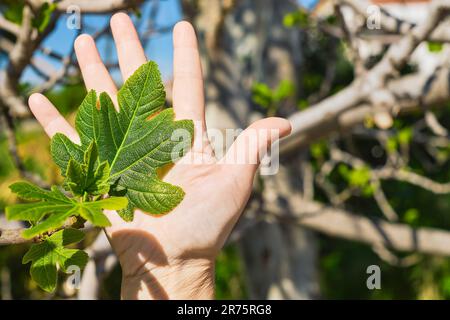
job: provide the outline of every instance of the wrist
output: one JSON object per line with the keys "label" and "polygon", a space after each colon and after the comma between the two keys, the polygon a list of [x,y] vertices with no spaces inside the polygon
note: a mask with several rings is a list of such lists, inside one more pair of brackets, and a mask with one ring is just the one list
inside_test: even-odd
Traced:
{"label": "wrist", "polygon": [[207,259],[199,259],[186,259],[173,261],[163,266],[159,266],[144,264],[137,270],[131,273],[123,271],[121,295],[122,299],[186,299],[214,299],[214,261]]}

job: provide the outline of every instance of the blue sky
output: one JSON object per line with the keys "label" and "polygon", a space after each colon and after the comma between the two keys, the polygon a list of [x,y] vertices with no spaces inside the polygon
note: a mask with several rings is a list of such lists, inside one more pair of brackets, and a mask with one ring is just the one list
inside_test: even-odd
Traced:
{"label": "blue sky", "polygon": [[[152,36],[145,49],[148,58],[157,62],[160,67],[162,75],[164,79],[170,79],[172,72],[172,59],[173,55],[172,48],[172,35],[170,31],[165,33]],[[76,30],[71,30],[66,27],[67,16],[63,16],[59,21],[57,26],[50,36],[44,41],[44,47],[50,48],[63,55],[67,55],[76,36]],[[182,19],[181,7],[178,0],[159,0],[159,8],[155,23],[156,26],[170,26]],[[88,27],[86,31],[91,34],[102,29],[105,25],[109,23],[109,16],[101,15],[87,15],[82,17],[84,26]],[[97,43],[101,55],[104,61],[116,61],[116,56],[115,49],[111,41],[107,41],[104,38]],[[30,67],[25,71],[24,80],[31,82],[41,82],[42,80],[34,72]],[[45,70],[48,63],[55,68],[61,67],[56,60],[48,59],[41,54],[37,53],[36,56],[47,62],[39,67]],[[142,17],[148,17],[154,3],[151,0],[142,7]],[[306,7],[310,8],[318,1],[316,0],[297,0]],[[120,81],[120,76],[118,72],[114,72],[113,76],[116,81]],[[141,26],[141,31],[146,29],[146,21],[142,21]],[[137,17],[133,16],[134,23],[139,24]]]}
{"label": "blue sky", "polygon": [[318,1],[319,0],[299,0],[298,2],[302,4],[304,6],[308,8],[312,8]]}
{"label": "blue sky", "polygon": [[[166,79],[170,78],[172,71],[172,35],[170,31],[165,33],[153,35],[145,48],[146,55],[149,59],[154,60],[159,64],[163,77]],[[66,15],[59,20],[55,29],[47,38],[44,43],[44,47],[50,48],[60,54],[66,55],[70,52],[71,46],[76,36],[76,30],[69,29],[66,25]],[[178,0],[164,0],[159,2],[159,9],[155,21],[156,26],[170,26],[182,19],[181,9]],[[87,15],[82,18],[83,24],[86,28],[87,33],[92,34],[106,26],[109,22],[109,16],[101,15]],[[104,38],[96,43],[100,53],[104,61],[116,61],[116,53],[113,43]],[[59,68],[60,64],[56,60],[47,58],[41,53],[35,53],[40,61],[45,60],[45,64],[43,63],[40,67],[45,70],[47,63],[51,64],[54,68]],[[31,82],[42,81],[34,72],[30,67],[25,71],[24,80]],[[142,9],[142,17],[148,17],[153,3],[150,0]],[[147,29],[145,18],[141,25],[140,31]],[[120,81],[120,76],[117,71],[113,76],[115,80]],[[137,17],[133,15],[132,17],[136,25],[140,25]]]}

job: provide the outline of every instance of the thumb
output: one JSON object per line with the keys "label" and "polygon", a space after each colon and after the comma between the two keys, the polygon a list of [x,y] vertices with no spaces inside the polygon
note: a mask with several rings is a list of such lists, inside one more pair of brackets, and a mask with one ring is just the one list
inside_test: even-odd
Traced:
{"label": "thumb", "polygon": [[239,135],[225,155],[219,162],[229,173],[251,181],[263,157],[267,152],[271,145],[277,140],[290,134],[291,130],[291,125],[289,121],[282,118],[272,117],[259,120],[252,124]]}

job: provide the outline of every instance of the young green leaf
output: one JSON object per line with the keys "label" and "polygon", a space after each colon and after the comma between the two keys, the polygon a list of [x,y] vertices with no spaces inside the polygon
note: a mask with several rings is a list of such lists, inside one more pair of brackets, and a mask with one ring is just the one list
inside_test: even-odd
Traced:
{"label": "young green leaf", "polygon": [[84,149],[80,146],[74,143],[68,138],[64,135],[60,133],[56,133],[51,140],[51,152],[53,160],[61,169],[61,173],[64,177],[66,175],[68,164],[71,159],[75,160],[81,164],[84,160]]}
{"label": "young green leaf", "polygon": [[103,210],[120,210],[126,208],[128,204],[127,198],[123,197],[112,197],[100,200],[91,202],[84,202],[78,203],[78,208],[77,210],[80,216],[87,220],[91,222],[96,226],[101,227],[106,227],[111,225],[111,223],[103,212]]}
{"label": "young green leaf", "polygon": [[54,186],[51,191],[45,190],[31,184],[24,182],[14,184],[10,187],[12,191],[17,193],[20,197],[30,200],[39,200],[36,202],[12,205],[6,208],[6,217],[10,220],[20,220],[29,221],[35,224],[30,228],[25,230],[22,234],[23,237],[29,239],[41,234],[61,228],[69,217],[74,216],[79,216],[91,222],[96,226],[103,227],[109,226],[110,222],[103,213],[103,209],[114,210],[120,210],[127,207],[128,201],[125,197],[112,197],[95,201],[87,202],[77,201],[64,195],[58,188]]}
{"label": "young green leaf", "polygon": [[57,188],[52,188],[52,191],[45,190],[29,183],[25,182],[18,182],[13,184],[9,187],[13,193],[15,193],[21,198],[25,200],[47,200],[60,201],[65,202],[67,197]]}
{"label": "young green leaf", "polygon": [[82,164],[73,159],[70,159],[67,168],[65,186],[75,195],[82,196],[86,193],[94,196],[107,194],[109,191],[109,179],[110,171],[108,162],[98,163],[98,153],[96,143],[92,142],[84,153],[84,160]]}
{"label": "young green leaf", "polygon": [[83,251],[76,249],[71,249],[65,248],[66,245],[77,243],[84,238],[83,232],[75,229],[64,229],[55,233],[39,244],[33,244],[28,252],[24,256],[22,261],[24,264],[32,262],[30,272],[33,279],[43,290],[50,292],[55,289],[57,282],[57,264],[62,270],[66,272],[69,266],[76,266],[82,269],[86,264],[89,256]]}
{"label": "young green leaf", "polygon": [[[18,194],[19,197],[26,200],[40,200],[40,202],[27,203],[8,206],[5,211],[7,219],[12,220],[18,220],[29,221],[34,224],[38,222],[48,214],[53,213],[56,217],[69,211],[73,208],[73,201],[66,196],[55,186],[52,187],[51,191],[45,190],[26,182],[18,182],[10,186],[11,191]],[[61,224],[55,227],[61,226],[64,223],[65,219],[64,219]]]}
{"label": "young green leaf", "polygon": [[[130,216],[133,207],[137,207],[152,214],[160,214],[168,212],[181,202],[184,196],[182,188],[161,181],[156,174],[157,169],[171,163],[186,153],[192,143],[193,129],[193,122],[189,120],[174,121],[174,114],[171,108],[163,110],[165,99],[164,89],[158,69],[154,62],[148,62],[139,68],[125,83],[118,93],[118,100],[120,112],[117,112],[109,96],[105,93],[100,94],[98,102],[96,92],[90,91],[80,106],[76,119],[76,127],[81,139],[81,146],[77,145],[61,134],[57,134],[52,140],[52,155],[54,160],[60,167],[63,173],[67,172],[71,157],[80,163],[84,149],[85,151],[94,140],[98,148],[100,161],[107,161],[110,167],[110,182],[125,190],[125,195],[129,201],[129,207],[121,216]],[[189,135],[190,139],[179,141],[172,138],[173,133],[177,130],[185,130]]]}

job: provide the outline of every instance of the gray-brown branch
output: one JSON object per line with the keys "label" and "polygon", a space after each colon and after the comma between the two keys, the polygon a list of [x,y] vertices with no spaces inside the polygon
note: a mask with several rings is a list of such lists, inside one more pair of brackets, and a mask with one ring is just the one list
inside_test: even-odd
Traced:
{"label": "gray-brown branch", "polygon": [[395,105],[387,103],[386,107],[390,112],[395,106],[395,112],[407,112],[420,106],[425,107],[435,106],[450,99],[449,84],[449,77],[450,71],[448,66],[443,65],[432,75],[417,73],[397,78],[398,72],[407,62],[415,49],[437,26],[450,7],[450,1],[445,1],[434,1],[432,13],[424,24],[415,27],[398,42],[392,45],[379,63],[368,72],[354,80],[349,86],[335,94],[303,111],[295,113],[289,118],[293,128],[291,135],[281,141],[280,146],[280,153],[288,153],[337,131],[345,131],[364,121],[368,116],[372,116],[375,108],[374,101],[383,93],[388,92],[395,101]]}

